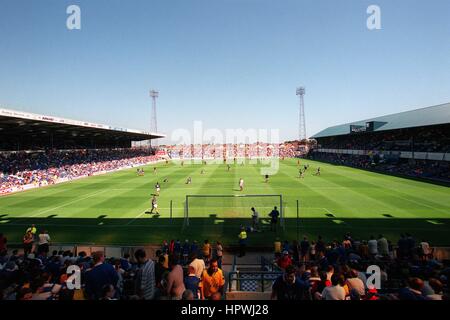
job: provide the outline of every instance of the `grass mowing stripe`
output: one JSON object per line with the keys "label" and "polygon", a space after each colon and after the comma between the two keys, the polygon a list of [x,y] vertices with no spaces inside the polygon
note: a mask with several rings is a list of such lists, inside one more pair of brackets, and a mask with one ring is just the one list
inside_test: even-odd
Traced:
{"label": "grass mowing stripe", "polygon": [[31,218],[36,217],[48,212],[65,207],[69,205],[80,201],[85,199],[90,198],[104,192],[109,191],[107,190],[101,190],[96,192],[90,193],[86,196],[85,197],[77,198],[71,201],[65,203],[61,205],[51,208],[41,211],[37,212],[37,213],[30,216],[29,217]]}
{"label": "grass mowing stripe", "polygon": [[[39,189],[0,199],[0,215],[9,214],[2,220],[1,230],[13,242],[21,243],[24,227],[33,222],[40,228],[48,228],[55,242],[94,242],[98,244],[110,244],[119,242],[123,244],[160,243],[161,239],[179,238],[221,240],[226,244],[235,243],[238,225],[250,223],[250,214],[247,218],[247,203],[252,204],[253,200],[221,202],[208,201],[198,206],[202,211],[192,216],[190,227],[181,233],[185,194],[238,194],[238,179],[242,176],[245,180],[245,194],[282,194],[286,221],[286,232],[277,235],[289,240],[296,234],[296,218],[295,202],[299,198],[301,206],[301,233],[313,237],[321,234],[327,239],[339,239],[346,231],[357,237],[363,239],[374,232],[385,234],[395,243],[400,232],[408,232],[419,238],[427,238],[434,244],[449,244],[450,221],[446,212],[448,188],[370,173],[356,169],[333,166],[311,161],[300,160],[311,165],[304,179],[298,179],[297,159],[281,161],[278,174],[270,177],[269,183],[265,184],[259,170],[265,165],[232,165],[232,170],[228,173],[226,165],[158,165],[158,175],[151,174],[152,166],[147,166],[145,177],[137,177],[134,169],[75,181],[52,188]],[[142,215],[157,180],[161,180],[169,177],[169,183],[161,183],[162,191],[158,202],[162,217],[149,219]],[[249,245],[266,244],[273,241],[275,233],[249,233]],[[221,206],[246,206],[235,210],[228,215],[221,214]],[[169,222],[168,208],[171,199],[175,202],[173,220]],[[257,201],[255,197],[255,204],[261,206],[261,217],[271,201]],[[47,218],[45,212],[59,206],[56,217]],[[321,177],[312,176],[317,166],[323,167]],[[191,174],[193,179],[193,185],[184,185],[185,180]],[[86,199],[81,199],[98,190],[107,190]],[[30,219],[27,213],[43,213]],[[424,203],[430,207],[422,206],[414,202],[422,202],[421,198],[425,198]],[[333,213],[333,218],[326,218],[327,210]],[[343,220],[345,224],[335,224],[333,220]],[[95,219],[100,215],[107,215],[104,220]],[[207,169],[204,176],[198,172],[203,168]],[[388,219],[381,214],[390,214],[394,217]],[[442,223],[435,225],[428,220]],[[220,213],[216,217],[210,213]],[[79,201],[68,205],[72,201]]]}

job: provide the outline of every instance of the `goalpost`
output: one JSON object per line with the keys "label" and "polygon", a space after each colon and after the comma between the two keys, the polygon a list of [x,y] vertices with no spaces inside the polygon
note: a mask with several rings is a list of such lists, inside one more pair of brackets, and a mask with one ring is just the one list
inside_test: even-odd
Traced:
{"label": "goalpost", "polygon": [[276,207],[280,213],[279,222],[283,231],[285,226],[283,199],[282,194],[263,194],[261,195],[186,195],[185,202],[183,227],[189,227],[189,217],[203,218],[212,217],[219,219],[225,219],[230,218],[251,220],[251,208],[254,207],[259,214],[259,219],[269,219],[268,214]]}

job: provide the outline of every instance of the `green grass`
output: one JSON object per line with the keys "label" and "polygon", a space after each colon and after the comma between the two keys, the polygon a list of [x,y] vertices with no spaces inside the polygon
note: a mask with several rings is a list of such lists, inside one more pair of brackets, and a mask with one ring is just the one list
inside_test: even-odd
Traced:
{"label": "green grass", "polygon": [[[253,233],[249,235],[249,245],[271,244],[276,236],[291,240],[297,238],[296,201],[300,201],[299,235],[316,238],[319,233],[327,240],[341,239],[344,233],[351,232],[354,236],[366,239],[371,235],[383,234],[396,242],[401,232],[409,232],[419,239],[426,238],[436,245],[450,245],[450,189],[446,187],[349,168],[302,160],[302,164],[310,163],[310,168],[303,179],[298,178],[297,160],[291,159],[279,162],[279,172],[270,178],[269,183],[265,183],[260,173],[261,164],[232,165],[230,173],[224,164],[186,164],[182,167],[178,162],[157,164],[158,174],[153,174],[152,166],[146,167],[146,174],[142,177],[137,176],[134,169],[79,180],[48,187],[0,197],[0,231],[7,235],[11,242],[20,242],[26,227],[32,223],[47,229],[55,242],[64,243],[127,244],[156,244],[167,238],[221,240],[226,244],[236,244],[240,224],[250,225],[250,206],[255,206],[262,217],[267,217],[270,207],[279,204],[274,199],[257,198],[197,199],[191,203],[189,214],[190,227],[183,228],[184,203],[186,195],[215,194],[282,194],[286,231]],[[150,198],[157,180],[161,185],[161,193],[158,199],[160,215],[149,215]],[[245,181],[245,192],[238,192],[238,181],[241,176]],[[313,175],[317,166],[321,166],[322,176]],[[192,177],[192,185],[184,184],[188,176]],[[173,216],[170,220],[170,201],[173,205]],[[163,183],[164,178],[170,179],[167,183]],[[205,175],[200,173],[202,169],[206,170]]]}

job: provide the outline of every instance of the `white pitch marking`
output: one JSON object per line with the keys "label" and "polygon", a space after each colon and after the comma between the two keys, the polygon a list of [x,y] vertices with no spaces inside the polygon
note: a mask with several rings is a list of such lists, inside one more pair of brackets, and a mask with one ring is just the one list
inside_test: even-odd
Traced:
{"label": "white pitch marking", "polygon": [[59,206],[40,211],[33,215],[29,216],[29,218],[35,217],[54,210],[58,209],[79,201],[82,200],[89,198],[104,192],[109,191],[106,189],[104,190],[102,190],[91,193],[86,196],[72,200],[63,204]]}

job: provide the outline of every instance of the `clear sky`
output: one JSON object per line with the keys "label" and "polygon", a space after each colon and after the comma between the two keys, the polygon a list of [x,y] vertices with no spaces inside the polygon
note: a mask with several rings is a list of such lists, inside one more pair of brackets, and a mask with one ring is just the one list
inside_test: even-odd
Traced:
{"label": "clear sky", "polygon": [[[450,1],[442,0],[226,0],[0,0],[0,106],[16,109],[145,130],[149,130],[151,101],[148,92],[151,87],[160,91],[158,102],[158,130],[169,135],[177,128],[192,129],[194,120],[202,120],[204,128],[256,128],[279,129],[281,140],[298,138],[298,100],[295,94],[296,87],[303,84],[306,88],[305,102],[307,134],[312,135],[329,126],[386,114],[450,102]],[[66,9],[71,3],[81,7],[81,30],[68,30],[66,26]],[[370,30],[366,27],[367,7],[373,3],[381,8],[381,30]]]}

